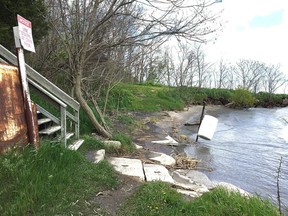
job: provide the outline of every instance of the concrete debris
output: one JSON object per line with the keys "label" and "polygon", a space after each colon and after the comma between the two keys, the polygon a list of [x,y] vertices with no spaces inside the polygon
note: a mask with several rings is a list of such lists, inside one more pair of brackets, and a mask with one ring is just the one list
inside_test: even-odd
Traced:
{"label": "concrete debris", "polygon": [[98,150],[95,155],[94,162],[94,163],[98,163],[102,161],[103,159],[104,161],[105,153],[105,149],[100,149],[102,150]]}
{"label": "concrete debris", "polygon": [[201,196],[201,194],[197,193],[198,192],[188,190],[180,189],[176,189],[177,192],[187,196],[189,196],[193,198],[197,198]]}
{"label": "concrete debris", "polygon": [[151,160],[156,161],[163,165],[168,166],[174,166],[176,162],[176,160],[172,157],[168,155],[162,153],[156,152],[151,152],[149,156],[148,154],[148,158]]}
{"label": "concrete debris", "polygon": [[243,196],[247,196],[247,197],[251,195],[251,194],[244,190],[232,184],[224,182],[220,182],[216,183],[216,186],[220,186],[223,187],[229,191],[234,192],[238,192]]}
{"label": "concrete debris", "polygon": [[108,159],[108,162],[113,166],[116,171],[121,173],[121,174],[129,176],[136,177],[138,180],[143,181],[145,180],[143,170],[143,166],[141,160],[137,159],[120,158],[112,157]]}
{"label": "concrete debris", "polygon": [[180,144],[172,138],[172,137],[168,135],[168,136],[165,137],[165,140],[152,141],[153,144],[164,144],[174,146],[176,146]]}
{"label": "concrete debris", "polygon": [[215,188],[215,183],[214,183],[203,173],[196,170],[176,170],[175,173],[178,173],[182,175],[183,177],[183,175],[191,181],[197,183],[195,184],[205,185],[208,189],[212,189]]}
{"label": "concrete debris", "polygon": [[113,141],[107,140],[109,141],[103,141],[104,145],[108,147],[113,147],[120,148],[121,146],[121,142],[119,141]]}
{"label": "concrete debris", "polygon": [[142,146],[135,144],[134,144],[137,150],[138,149],[143,149],[143,146]]}
{"label": "concrete debris", "polygon": [[170,176],[169,172],[164,166],[155,164],[144,164],[144,170],[147,182],[148,181],[160,181],[169,183],[173,184],[174,182],[173,178]]}

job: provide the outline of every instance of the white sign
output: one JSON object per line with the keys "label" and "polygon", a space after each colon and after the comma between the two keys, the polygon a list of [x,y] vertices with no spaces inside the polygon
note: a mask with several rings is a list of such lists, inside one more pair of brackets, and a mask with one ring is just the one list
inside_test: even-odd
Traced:
{"label": "white sign", "polygon": [[32,23],[28,20],[27,20],[19,15],[17,15],[18,25],[19,29],[19,33],[21,44],[25,50],[32,51],[30,52],[35,52],[35,50],[32,33]]}

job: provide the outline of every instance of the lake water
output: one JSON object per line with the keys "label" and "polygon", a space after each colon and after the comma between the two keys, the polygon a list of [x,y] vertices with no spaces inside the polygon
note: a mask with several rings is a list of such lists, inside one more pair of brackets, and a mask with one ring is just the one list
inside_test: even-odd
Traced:
{"label": "lake water", "polygon": [[[280,184],[280,190],[282,203],[288,208],[288,108],[268,109],[255,108],[246,110],[231,110],[217,116],[219,122],[213,138],[210,142],[199,138],[198,144],[191,145],[185,149],[186,153],[201,160],[203,168],[211,168],[213,172],[204,171],[211,180],[231,183],[251,193],[258,194],[262,197],[268,197],[276,202],[277,198],[277,189],[276,178],[281,156],[283,157],[283,161],[281,169]],[[195,138],[195,133],[191,137]],[[192,120],[187,122],[194,122]]]}

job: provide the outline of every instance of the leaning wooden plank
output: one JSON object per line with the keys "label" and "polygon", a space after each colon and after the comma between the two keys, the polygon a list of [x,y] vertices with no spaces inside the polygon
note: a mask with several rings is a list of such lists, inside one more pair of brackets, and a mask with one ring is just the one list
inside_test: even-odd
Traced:
{"label": "leaning wooden plank", "polygon": [[39,134],[50,135],[60,130],[61,128],[61,126],[51,126],[51,127],[44,129],[40,131],[39,130]]}
{"label": "leaning wooden plank", "polygon": [[84,141],[85,140],[81,139],[74,142],[74,143],[68,146],[69,149],[74,150],[78,150],[81,145],[82,145]]}

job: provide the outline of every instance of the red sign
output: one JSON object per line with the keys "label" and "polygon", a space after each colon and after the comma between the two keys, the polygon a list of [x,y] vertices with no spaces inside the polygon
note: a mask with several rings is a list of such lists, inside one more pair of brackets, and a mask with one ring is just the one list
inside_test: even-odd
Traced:
{"label": "red sign", "polygon": [[17,15],[18,25],[19,29],[19,33],[21,44],[23,47],[25,49],[32,52],[35,52],[35,50],[32,33],[32,23],[28,20],[27,20],[19,15]]}

